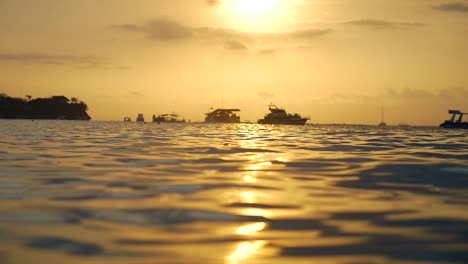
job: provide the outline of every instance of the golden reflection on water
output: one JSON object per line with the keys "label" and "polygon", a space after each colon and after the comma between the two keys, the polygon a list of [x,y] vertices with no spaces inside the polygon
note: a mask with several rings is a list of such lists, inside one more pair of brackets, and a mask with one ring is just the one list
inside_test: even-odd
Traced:
{"label": "golden reflection on water", "polygon": [[266,241],[260,240],[256,241],[241,242],[236,248],[226,259],[226,263],[230,264],[245,263],[249,263],[249,259],[260,251],[266,243]]}
{"label": "golden reflection on water", "polygon": [[260,222],[258,223],[250,224],[242,226],[237,229],[235,233],[239,235],[251,235],[256,232],[258,232],[266,228],[266,223],[262,222]]}
{"label": "golden reflection on water", "polygon": [[259,216],[266,217],[268,218],[273,216],[272,212],[264,209],[252,208],[247,208],[242,210],[241,209],[241,214],[247,216]]}
{"label": "golden reflection on water", "polygon": [[243,181],[249,183],[253,183],[257,182],[257,180],[254,175],[251,175],[247,174],[243,176]]}
{"label": "golden reflection on water", "polygon": [[[247,241],[239,243],[233,252],[230,253],[226,258],[228,264],[244,263],[248,263],[248,259],[257,254],[264,246],[267,242],[263,240],[258,240],[254,241]],[[235,234],[245,236],[251,236],[265,229],[267,225],[265,222],[259,222],[257,223],[249,224],[241,226],[235,230]]]}
{"label": "golden reflection on water", "polygon": [[265,161],[261,159],[255,164],[251,164],[247,166],[246,167],[247,170],[255,171],[259,171],[264,169],[272,165],[272,162],[268,161]]}
{"label": "golden reflection on water", "polygon": [[250,191],[241,191],[239,194],[241,202],[244,203],[255,203],[256,201],[256,196],[254,192]]}

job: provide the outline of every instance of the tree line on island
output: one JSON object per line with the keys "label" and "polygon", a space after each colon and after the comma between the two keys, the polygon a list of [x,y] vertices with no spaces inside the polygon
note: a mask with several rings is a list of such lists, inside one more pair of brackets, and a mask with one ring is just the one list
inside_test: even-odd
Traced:
{"label": "tree line on island", "polygon": [[91,118],[87,112],[88,108],[87,104],[75,97],[69,99],[64,96],[54,96],[47,98],[34,98],[30,95],[26,95],[25,98],[19,98],[11,97],[4,93],[0,93],[0,119],[51,119],[74,120],[91,120]]}

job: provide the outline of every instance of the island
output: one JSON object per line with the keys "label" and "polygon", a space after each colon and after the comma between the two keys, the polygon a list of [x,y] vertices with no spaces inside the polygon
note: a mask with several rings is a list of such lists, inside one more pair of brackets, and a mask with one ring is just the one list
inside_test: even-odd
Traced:
{"label": "island", "polygon": [[29,95],[24,98],[17,98],[11,97],[1,92],[0,97],[0,119],[48,119],[71,120],[84,120],[88,121],[92,118],[87,114],[88,107],[84,102],[74,97],[70,99],[64,96],[53,96],[49,98],[37,98],[33,99]]}

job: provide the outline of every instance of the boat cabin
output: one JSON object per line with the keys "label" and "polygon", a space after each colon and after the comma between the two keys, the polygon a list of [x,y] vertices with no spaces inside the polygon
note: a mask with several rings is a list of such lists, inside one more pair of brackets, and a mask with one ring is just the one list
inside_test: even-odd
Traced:
{"label": "boat cabin", "polygon": [[240,117],[235,113],[241,111],[238,109],[217,109],[207,114],[206,115],[205,122],[210,123],[240,123]]}

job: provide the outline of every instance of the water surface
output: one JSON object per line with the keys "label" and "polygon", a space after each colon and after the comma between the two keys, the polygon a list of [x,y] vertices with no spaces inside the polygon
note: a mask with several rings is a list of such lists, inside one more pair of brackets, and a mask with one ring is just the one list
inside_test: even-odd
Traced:
{"label": "water surface", "polygon": [[277,126],[246,124],[222,125],[188,124],[143,124],[111,122],[36,121],[0,121],[0,263],[227,263],[466,263],[468,255],[468,132],[435,128],[348,126]]}

